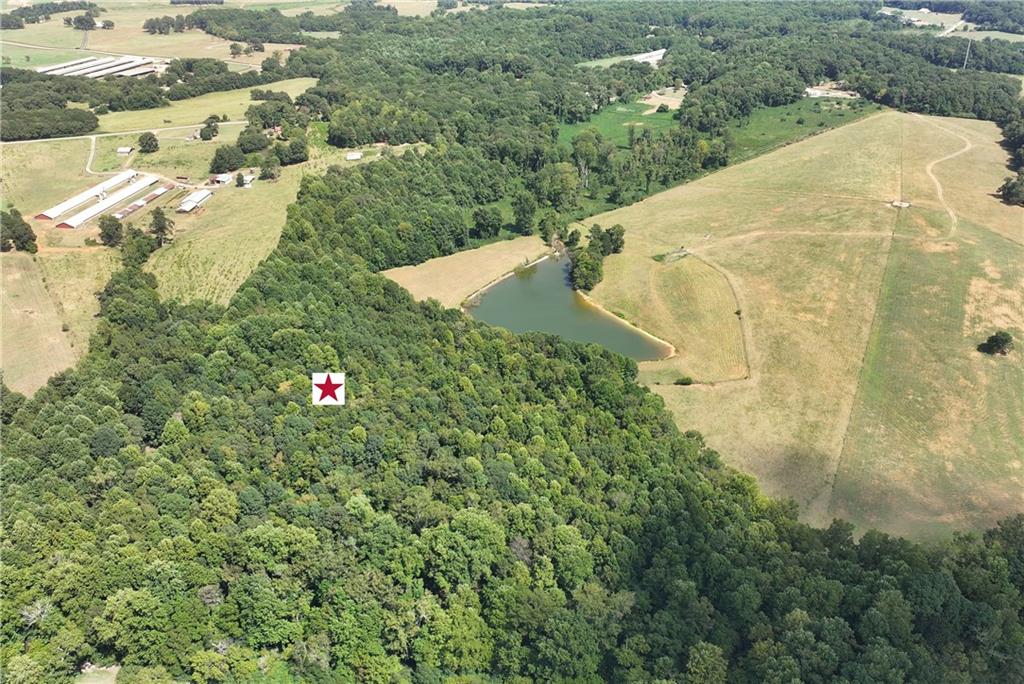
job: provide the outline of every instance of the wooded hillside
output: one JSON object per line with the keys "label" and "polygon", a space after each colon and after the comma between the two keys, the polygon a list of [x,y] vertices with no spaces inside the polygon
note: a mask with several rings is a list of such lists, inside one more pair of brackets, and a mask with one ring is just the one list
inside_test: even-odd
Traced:
{"label": "wooded hillside", "polygon": [[[628,681],[733,682],[1017,681],[1024,675],[1024,517],[987,532],[925,547],[869,531],[857,542],[846,522],[819,531],[800,524],[793,504],[765,498],[750,478],[726,468],[696,433],[680,433],[657,397],[635,384],[636,363],[606,350],[538,334],[518,336],[412,297],[377,271],[462,249],[473,209],[528,191],[556,222],[571,209],[581,154],[557,146],[557,123],[587,118],[596,107],[680,77],[691,86],[679,129],[596,166],[599,175],[628,169],[623,191],[640,192],[648,174],[680,180],[725,161],[723,122],[760,106],[790,101],[817,79],[844,77],[882,102],[904,91],[904,104],[983,116],[1017,116],[1021,109],[1004,76],[952,73],[905,48],[890,47],[869,3],[584,4],[526,12],[497,9],[415,21],[357,5],[346,11],[353,35],[295,52],[288,64],[321,80],[295,104],[347,135],[363,118],[374,139],[389,140],[409,111],[428,123],[433,149],[305,178],[278,247],[226,307],[162,301],[129,239],[123,265],[100,294],[100,326],[80,367],[55,377],[31,399],[3,393],[2,664],[9,682],[66,681],[85,661],[124,665],[119,681],[368,681]],[[629,64],[602,70],[577,68],[576,60],[655,46],[673,45],[661,70]],[[348,402],[343,409],[310,406],[310,372],[346,370]],[[890,73],[887,58],[914,69]]]}

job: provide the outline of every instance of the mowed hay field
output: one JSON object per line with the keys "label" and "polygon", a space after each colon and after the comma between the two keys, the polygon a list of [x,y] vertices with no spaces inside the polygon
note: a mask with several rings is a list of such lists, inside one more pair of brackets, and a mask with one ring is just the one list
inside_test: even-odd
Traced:
{"label": "mowed hay field", "polygon": [[50,376],[72,366],[87,350],[88,339],[94,327],[92,320],[99,307],[96,294],[109,278],[116,264],[116,252],[99,248],[84,250],[48,250],[44,248],[34,257],[21,253],[0,254],[0,274],[3,292],[2,319],[0,323],[0,366],[3,370],[5,382],[15,390],[30,394],[43,385]]}
{"label": "mowed hay field", "polygon": [[1019,340],[1024,330],[1024,265],[1021,248],[984,227],[962,221],[952,239],[929,237],[934,231],[949,227],[947,214],[925,210],[905,214],[898,225],[859,382],[857,400],[836,477],[830,514],[878,525],[895,519],[894,531],[911,534],[941,533],[947,523],[981,528],[1021,510],[1024,501],[1024,370],[1019,351],[1006,358],[979,354],[975,347],[996,329],[1010,329]]}
{"label": "mowed hay field", "polygon": [[[364,156],[359,162],[344,160],[347,150],[310,144],[310,160],[301,164],[283,168],[281,177],[275,181],[254,181],[252,188],[237,188],[233,184],[215,189],[214,194],[201,208],[190,214],[171,214],[175,224],[173,242],[150,256],[145,268],[157,277],[160,298],[187,301],[203,299],[226,305],[237,289],[259,264],[276,246],[287,215],[287,208],[294,200],[304,174],[325,172],[328,166],[346,167],[378,159],[382,148],[374,146],[363,150]],[[185,193],[179,192],[166,202],[169,208]],[[399,155],[407,146],[395,146],[392,151]]]}
{"label": "mowed hay field", "polygon": [[284,169],[280,178],[275,182],[256,181],[251,188],[238,188],[231,185],[214,190],[214,195],[202,207],[191,214],[170,213],[175,223],[173,242],[150,256],[144,269],[156,275],[161,298],[188,301],[200,299],[226,304],[239,286],[276,245],[285,220],[287,206],[294,201],[301,179],[301,169],[293,167]]}
{"label": "mowed hay field", "polygon": [[210,163],[218,146],[234,143],[245,124],[219,124],[219,135],[209,141],[187,139],[195,131],[191,128],[163,131],[156,133],[160,146],[159,151],[143,154],[136,150],[128,155],[119,155],[116,148],[124,146],[137,147],[139,134],[97,137],[96,150],[91,167],[94,172],[108,173],[130,168],[143,172],[156,173],[174,179],[180,176],[196,182],[209,176]]}
{"label": "mowed hay field", "polygon": [[[992,195],[1006,169],[996,126],[983,122],[925,117],[889,112],[867,118],[587,221],[626,226],[626,250],[605,260],[605,279],[594,291],[595,300],[675,345],[680,354],[669,362],[641,363],[641,378],[663,397],[682,429],[698,429],[729,463],[756,476],[769,493],[794,497],[807,521],[825,525],[835,514],[858,524],[918,536],[984,526],[1024,508],[1024,398],[1024,365],[1021,352],[993,360],[974,347],[1000,326],[1024,337],[1024,210],[1003,205]],[[685,387],[668,384],[676,372],[706,383]],[[737,376],[741,349],[750,363],[747,377]],[[899,211],[889,203],[902,196],[914,205]]]}
{"label": "mowed hay field", "polygon": [[476,292],[511,272],[517,267],[535,261],[550,250],[538,236],[525,236],[492,243],[479,248],[429,260],[419,265],[394,268],[382,273],[409,291],[418,300],[433,298],[446,307],[456,307]]}
{"label": "mowed hay field", "polygon": [[[105,133],[200,124],[210,115],[225,115],[231,120],[241,120],[249,106],[255,103],[251,99],[252,88],[242,88],[234,90],[210,93],[196,97],[172,102],[166,106],[154,109],[114,112],[100,116],[98,132]],[[293,98],[317,83],[315,78],[294,78],[263,85],[261,89],[287,92]]]}
{"label": "mowed hay field", "polygon": [[685,376],[700,382],[718,382],[746,378],[749,373],[744,341],[734,293],[724,275],[704,260],[676,255],[666,256],[656,263],[648,256],[631,252],[618,259],[616,286],[609,286],[607,279],[593,290],[592,295],[610,311],[624,316],[637,326],[665,340],[686,340],[687,344],[676,347],[676,353],[668,359],[642,364],[641,381],[669,384]]}
{"label": "mowed hay field", "polygon": [[24,143],[5,143],[0,146],[0,192],[5,206],[14,205],[26,216],[33,215],[100,181],[85,172],[91,141],[84,139],[55,141]]}

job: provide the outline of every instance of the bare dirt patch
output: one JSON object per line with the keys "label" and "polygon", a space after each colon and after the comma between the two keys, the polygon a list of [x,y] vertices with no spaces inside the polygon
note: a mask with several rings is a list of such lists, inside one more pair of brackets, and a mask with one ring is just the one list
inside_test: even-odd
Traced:
{"label": "bare dirt patch", "polygon": [[1024,330],[1024,280],[1013,283],[1001,283],[985,278],[971,278],[964,306],[963,333],[968,336],[980,336],[996,329]]}
{"label": "bare dirt patch", "polygon": [[664,105],[670,110],[679,109],[687,93],[687,89],[684,85],[679,87],[671,87],[653,91],[640,100],[651,107],[643,114],[648,115],[657,112],[659,106]]}
{"label": "bare dirt patch", "polygon": [[479,248],[429,260],[419,265],[401,267],[387,270],[382,273],[408,290],[418,300],[433,298],[448,307],[456,307],[476,292],[511,272],[517,267],[534,261],[550,250],[537,236],[527,236],[489,244]]}

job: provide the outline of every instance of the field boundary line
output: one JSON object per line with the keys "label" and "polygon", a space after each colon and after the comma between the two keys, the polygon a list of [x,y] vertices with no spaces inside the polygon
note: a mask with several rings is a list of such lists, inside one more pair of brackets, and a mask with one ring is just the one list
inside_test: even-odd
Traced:
{"label": "field boundary line", "polygon": [[[835,489],[840,469],[846,455],[849,443],[850,426],[861,395],[867,355],[876,331],[882,300],[889,277],[896,234],[904,209],[897,207],[896,215],[893,221],[881,277],[874,299],[871,321],[861,355],[857,376],[857,382],[847,411],[841,421],[841,433],[839,449],[830,468],[821,491],[807,505],[804,511],[813,516],[817,510],[823,510],[825,520],[818,520],[823,524],[828,522],[827,518],[835,516]],[[905,183],[904,152],[904,129],[905,119],[901,117],[899,121],[899,182],[898,195],[902,200]]]}
{"label": "field boundary line", "polygon": [[799,192],[767,188],[751,187],[744,184],[731,185],[727,184],[717,184],[705,183],[702,187],[724,190],[740,190],[764,194],[780,195],[798,198],[819,198],[882,203],[888,204],[891,200],[875,197],[821,193]]}
{"label": "field boundary line", "polygon": [[816,131],[799,138],[781,142],[755,154],[752,156],[737,160],[735,163],[729,163],[724,167],[716,169],[712,173],[728,168],[731,168],[754,161],[762,157],[790,146],[798,144],[822,135],[854,126],[879,116],[891,113],[896,110],[884,110],[882,111],[877,111],[857,119],[832,127],[820,131]]}
{"label": "field boundary line", "polygon": [[[161,132],[201,127],[204,123],[198,122],[192,124],[154,128],[148,128],[120,131],[91,133],[77,136],[68,136],[33,139],[29,140],[3,141],[2,146],[15,145],[73,140],[139,134],[146,132],[160,133]],[[236,120],[232,121],[220,121],[218,125],[237,125],[248,124],[248,120]],[[150,111],[148,110],[131,110],[135,111]]]}
{"label": "field boundary line", "polygon": [[741,331],[741,340],[746,374],[741,378],[734,378],[705,383],[693,383],[712,387],[726,384],[755,381],[755,373],[750,351],[754,346],[751,332],[743,316],[745,304],[734,282],[731,274],[725,269],[708,258],[690,252],[690,255],[705,264],[724,278],[730,289],[737,309],[741,313],[738,317]]}

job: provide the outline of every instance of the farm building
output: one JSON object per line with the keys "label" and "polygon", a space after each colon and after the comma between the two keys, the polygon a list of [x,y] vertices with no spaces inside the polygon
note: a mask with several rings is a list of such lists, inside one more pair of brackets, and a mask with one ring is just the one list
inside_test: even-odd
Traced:
{"label": "farm building", "polygon": [[97,58],[91,57],[87,57],[57,64],[40,67],[35,70],[39,73],[44,73],[55,74],[57,71],[85,64],[92,61]]}
{"label": "farm building", "polygon": [[140,192],[157,181],[159,177],[152,175],[147,175],[114,192],[95,204],[87,207],[79,212],[59,223],[57,227],[73,229],[78,228],[110,208]]}
{"label": "farm building", "polygon": [[167,183],[146,196],[135,201],[118,211],[114,213],[114,217],[120,220],[137,211],[175,187],[174,183]]}
{"label": "farm building", "polygon": [[362,159],[363,153],[359,151],[354,151],[356,152],[351,152],[347,153],[345,159],[348,161],[354,161]]}
{"label": "farm building", "polygon": [[212,195],[211,190],[197,190],[184,198],[177,208],[177,213],[189,213],[207,201]]}
{"label": "farm building", "polygon": [[51,75],[74,76],[81,76],[92,79],[108,76],[138,76],[162,70],[166,65],[168,61],[145,57],[127,55],[118,57],[86,58],[49,66],[39,67],[35,71]]}
{"label": "farm building", "polygon": [[666,49],[660,49],[645,53],[634,55],[630,58],[634,61],[642,63],[646,63],[656,68],[666,53]]}
{"label": "farm building", "polygon": [[116,175],[36,215],[35,218],[39,220],[51,220],[55,219],[87,201],[104,196],[107,191],[134,178],[138,173],[133,170],[127,170]]}
{"label": "farm building", "polygon": [[214,176],[211,180],[215,183],[219,185],[225,185],[231,183],[234,178],[234,175],[230,173],[222,173]]}
{"label": "farm building", "polygon": [[130,155],[134,148],[131,146],[121,146],[116,149],[116,153],[119,155]]}

